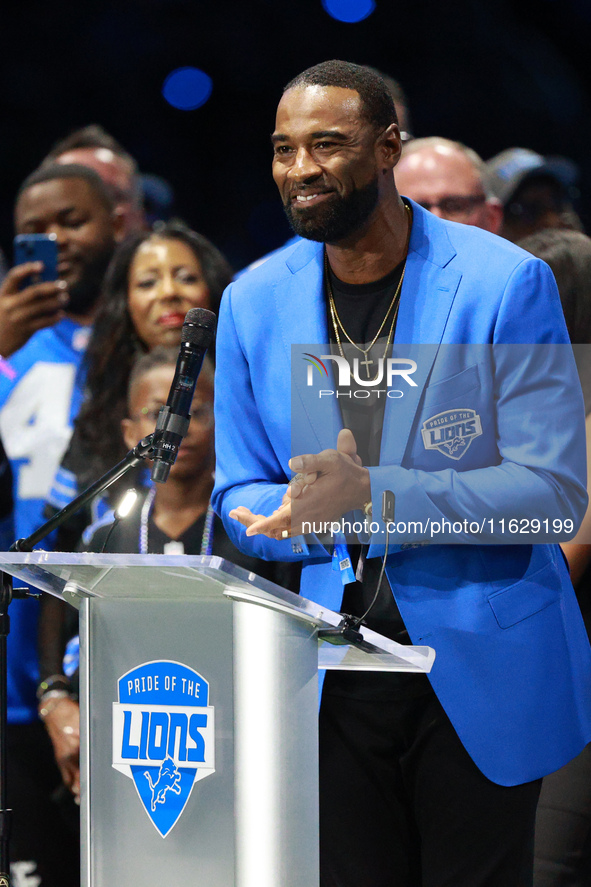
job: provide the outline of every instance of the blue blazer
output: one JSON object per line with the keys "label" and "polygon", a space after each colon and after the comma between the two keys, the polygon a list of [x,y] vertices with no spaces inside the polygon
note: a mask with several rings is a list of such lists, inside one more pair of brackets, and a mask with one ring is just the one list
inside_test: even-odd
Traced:
{"label": "blue blazer", "polygon": [[[583,406],[555,283],[548,266],[508,242],[473,227],[444,222],[412,203],[414,215],[393,354],[415,360],[414,387],[399,383],[404,396],[386,402],[379,467],[369,468],[374,504],[387,488],[396,494],[396,522],[422,524],[422,529],[396,535],[397,545],[388,559],[387,577],[413,643],[430,645],[437,651],[430,681],[465,747],[485,776],[500,784],[512,786],[558,769],[591,741],[591,652],[564,560],[556,544],[497,544],[554,539],[552,521],[581,520],[586,506]],[[304,559],[301,591],[304,596],[339,611],[343,589],[326,550],[318,543],[294,553],[291,542],[251,537],[227,513],[240,504],[267,515],[278,506],[290,476],[289,457],[334,447],[341,421],[336,397],[318,396],[319,383],[328,391],[335,387],[331,373],[320,383],[308,375],[303,353],[328,353],[321,243],[302,242],[284,250],[230,286],[223,299],[217,339],[215,507],[237,547],[265,559]],[[478,521],[480,531],[431,536],[432,526],[444,520]],[[551,522],[544,535],[500,533],[502,518],[530,528],[535,518]],[[384,528],[378,519],[368,553],[371,558],[383,552]],[[461,429],[446,445],[446,429],[463,422]]]}

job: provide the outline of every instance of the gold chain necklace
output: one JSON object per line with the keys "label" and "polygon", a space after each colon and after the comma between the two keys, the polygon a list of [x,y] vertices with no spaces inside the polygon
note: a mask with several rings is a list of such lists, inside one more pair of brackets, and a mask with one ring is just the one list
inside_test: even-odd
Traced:
{"label": "gold chain necklace", "polygon": [[[365,360],[361,361],[361,365],[366,366],[367,381],[375,383],[379,376],[380,372],[379,367],[374,379],[370,379],[369,370],[369,366],[375,362],[367,357],[372,345],[367,350],[363,349],[351,342],[355,347],[365,355]],[[397,303],[393,316],[382,359],[385,358],[390,347],[396,322],[398,311],[398,305]],[[337,325],[335,321],[332,305],[331,307],[331,314],[337,343],[341,356],[345,358],[344,350],[341,342]],[[347,335],[345,330],[342,331]]]}
{"label": "gold chain necklace", "polygon": [[365,349],[355,343],[348,334],[338,314],[330,280],[328,260],[326,250],[324,252],[324,267],[329,303],[329,307],[336,340],[341,356],[345,356],[339,333],[339,328],[349,343],[364,355],[365,359],[361,361],[361,365],[365,366],[368,381],[376,381],[379,375],[379,368],[374,379],[370,380],[369,373],[369,367],[374,361],[369,359],[368,354],[377,341],[385,326],[389,316],[393,310],[393,315],[382,359],[385,358],[391,344],[398,314],[401,290],[405,274],[409,243],[412,224],[412,211],[409,205],[405,204],[408,215],[408,228],[405,249],[404,264],[399,282],[392,300],[386,312],[383,320],[377,332],[369,346]]}

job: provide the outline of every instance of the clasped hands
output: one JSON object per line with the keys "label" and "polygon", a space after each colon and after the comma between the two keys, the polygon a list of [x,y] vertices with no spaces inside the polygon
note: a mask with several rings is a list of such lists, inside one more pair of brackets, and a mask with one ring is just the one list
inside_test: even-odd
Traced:
{"label": "clasped hands", "polygon": [[371,491],[369,471],[362,466],[354,437],[350,430],[344,429],[339,432],[336,449],[329,449],[316,454],[301,455],[290,460],[290,468],[298,473],[288,486],[280,506],[269,516],[254,514],[246,507],[240,505],[228,514],[247,528],[246,536],[261,534],[276,540],[302,534],[302,523],[316,524],[337,521],[347,512],[363,506],[371,497]]}

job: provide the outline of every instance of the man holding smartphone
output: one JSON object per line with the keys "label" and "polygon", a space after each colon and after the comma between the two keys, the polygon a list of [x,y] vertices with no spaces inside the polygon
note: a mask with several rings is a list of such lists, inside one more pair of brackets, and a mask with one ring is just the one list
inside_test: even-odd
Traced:
{"label": "man holding smartphone", "polygon": [[110,191],[95,172],[81,165],[56,165],[35,172],[25,180],[18,193],[15,208],[15,225],[20,241],[24,236],[43,235],[54,236],[57,249],[56,280],[41,280],[43,261],[24,262],[10,270],[0,288],[0,351],[7,360],[0,375],[0,423],[8,456],[12,463],[16,490],[15,513],[16,533],[25,537],[42,522],[42,507],[55,470],[70,436],[73,419],[79,407],[82,389],[78,373],[104,274],[122,230],[120,215],[115,211]]}
{"label": "man holding smartphone", "polygon": [[[18,235],[54,235],[57,248],[56,279],[40,281],[44,262],[26,262],[11,269],[0,287],[0,351],[6,359],[0,363],[0,430],[14,478],[14,523],[17,538],[27,536],[42,523],[42,508],[56,469],[66,447],[83,395],[82,361],[104,273],[122,231],[121,216],[114,207],[111,192],[95,172],[81,165],[54,165],[35,172],[21,185],[15,204],[15,227]],[[51,794],[61,783],[48,737],[38,719],[36,689],[38,680],[37,635],[38,604],[31,601],[15,601],[11,607],[11,628],[8,667],[8,724],[10,803],[15,808],[11,853],[13,865],[40,879],[41,887],[75,887],[78,881],[77,846],[57,818]]]}
{"label": "man holding smartphone", "polygon": [[[55,225],[61,228],[61,238],[56,237],[57,261],[62,264],[56,279],[48,280],[44,274],[44,263],[33,254],[31,261],[17,264],[7,274],[0,288],[0,354],[6,358],[23,346],[35,332],[52,325],[67,315],[77,315],[84,322],[98,295],[98,288],[112,252],[114,242],[112,230],[113,204],[107,188],[97,175],[87,175],[87,167],[69,165],[78,174],[57,178],[55,167],[49,167],[29,178],[20,189],[15,209],[15,221],[18,235],[49,234]],[[78,228],[72,224],[72,216],[81,210],[88,220]],[[93,207],[99,194],[103,212],[95,213]],[[54,193],[60,191],[60,207],[55,206]],[[63,219],[52,219],[56,209]],[[48,173],[52,178],[44,179]]]}

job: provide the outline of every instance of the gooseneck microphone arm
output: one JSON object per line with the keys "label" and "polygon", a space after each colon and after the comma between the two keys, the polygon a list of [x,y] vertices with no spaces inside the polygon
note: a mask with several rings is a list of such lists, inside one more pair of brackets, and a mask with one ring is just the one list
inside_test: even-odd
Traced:
{"label": "gooseneck microphone arm", "polygon": [[29,536],[18,540],[10,547],[10,551],[19,551],[23,552],[32,551],[35,545],[56,529],[70,517],[90,503],[93,499],[144,460],[152,457],[155,433],[141,440],[122,460]]}

